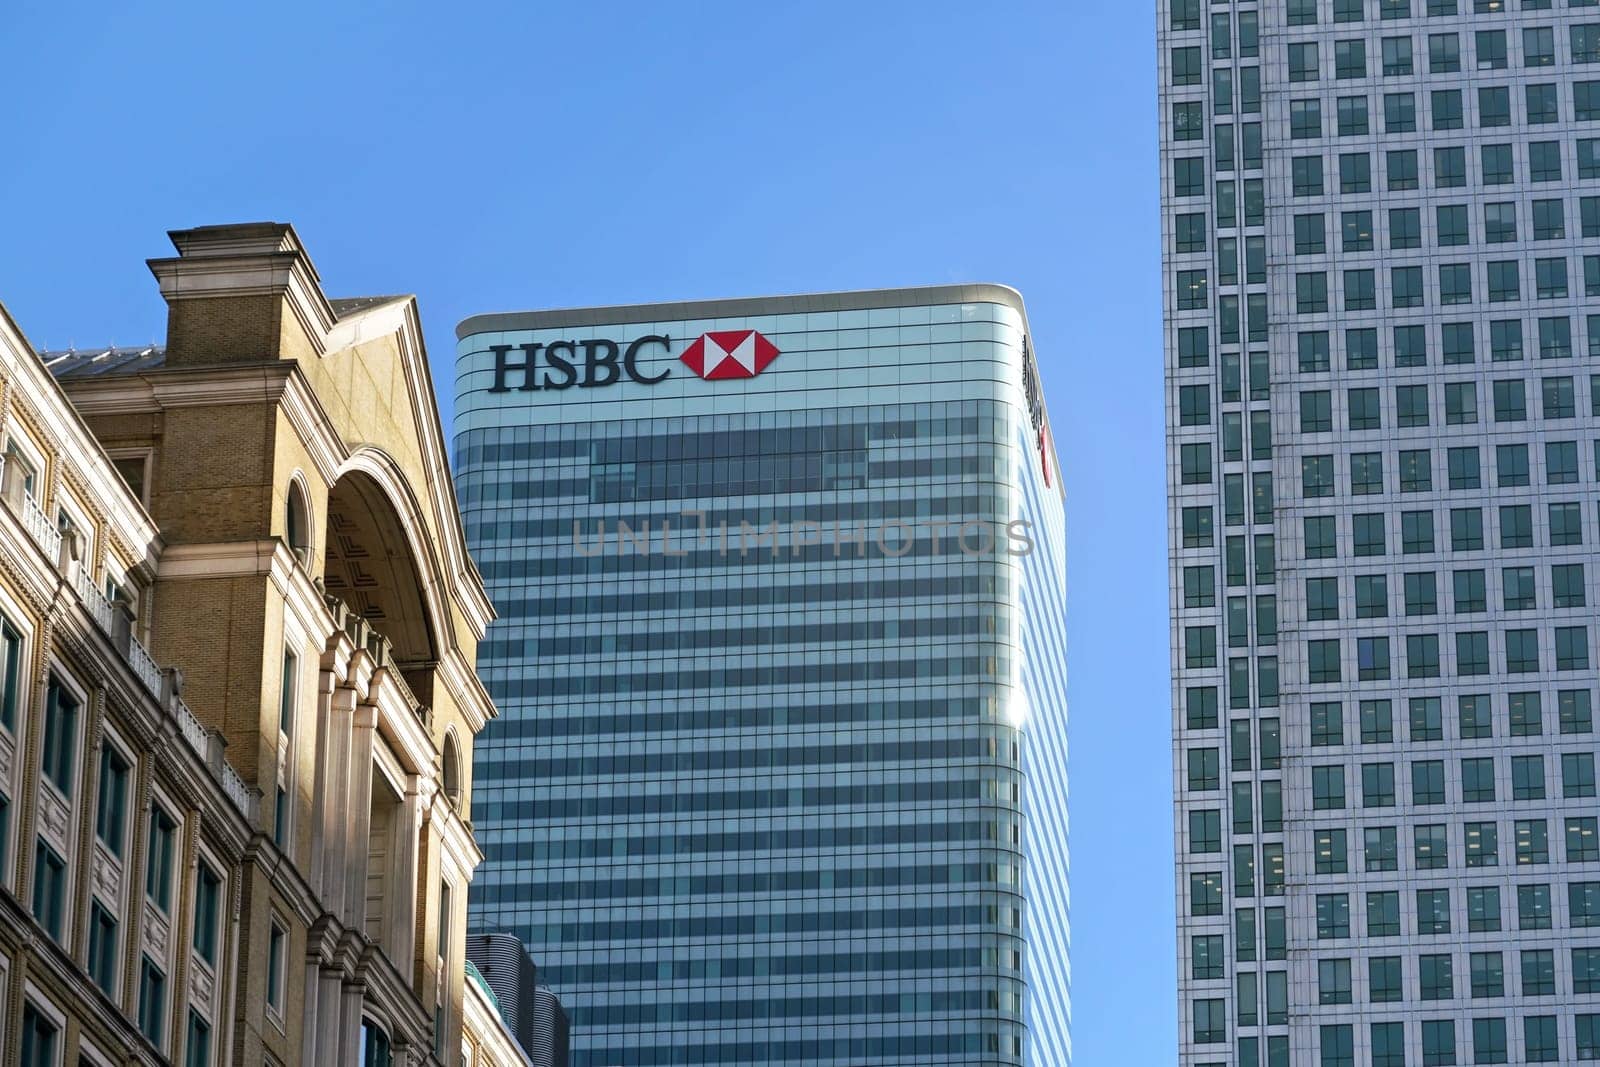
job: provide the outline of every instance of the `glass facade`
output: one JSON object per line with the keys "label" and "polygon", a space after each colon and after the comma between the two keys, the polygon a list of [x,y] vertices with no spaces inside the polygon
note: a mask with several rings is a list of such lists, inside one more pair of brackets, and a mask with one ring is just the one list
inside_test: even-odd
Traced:
{"label": "glass facade", "polygon": [[[478,317],[460,327],[455,463],[468,540],[500,616],[480,650],[479,671],[502,711],[477,742],[474,824],[488,856],[473,892],[473,926],[514,932],[534,948],[543,978],[570,1005],[574,1065],[1068,1063],[1063,507],[1019,298],[1001,287],[983,286]],[[704,380],[679,358],[706,332],[735,341],[755,329],[780,353],[755,376]]]}
{"label": "glass facade", "polygon": [[1599,1058],[1600,987],[1586,980],[1600,894],[1593,768],[1600,399],[1600,6],[1595,0],[1158,0],[1161,111],[1180,1036],[1183,1067],[1574,1062]]}

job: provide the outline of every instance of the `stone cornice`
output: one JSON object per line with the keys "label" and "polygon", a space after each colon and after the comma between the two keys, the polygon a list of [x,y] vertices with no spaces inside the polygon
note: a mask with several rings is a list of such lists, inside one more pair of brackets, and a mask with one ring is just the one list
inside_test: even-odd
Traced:
{"label": "stone cornice", "polygon": [[0,305],[0,363],[6,377],[20,384],[9,392],[10,404],[22,406],[60,451],[55,460],[74,469],[74,478],[92,499],[84,503],[101,511],[110,523],[112,538],[133,551],[134,556],[151,560],[160,551],[161,539],[156,525],[117,472],[95,436],[84,423],[72,397],[46,369],[8,313]]}

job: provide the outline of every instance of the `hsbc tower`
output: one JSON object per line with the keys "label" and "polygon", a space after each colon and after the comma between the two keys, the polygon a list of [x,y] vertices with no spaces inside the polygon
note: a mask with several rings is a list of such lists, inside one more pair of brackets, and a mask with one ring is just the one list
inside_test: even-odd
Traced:
{"label": "hsbc tower", "polygon": [[972,285],[483,315],[459,325],[454,463],[468,541],[498,612],[477,665],[502,714],[477,738],[473,820],[486,857],[472,892],[472,927],[514,933],[532,946],[541,975],[570,1009],[573,1067],[680,1065],[1041,1065],[1070,1064],[1064,498],[1021,296],[1004,286]]}

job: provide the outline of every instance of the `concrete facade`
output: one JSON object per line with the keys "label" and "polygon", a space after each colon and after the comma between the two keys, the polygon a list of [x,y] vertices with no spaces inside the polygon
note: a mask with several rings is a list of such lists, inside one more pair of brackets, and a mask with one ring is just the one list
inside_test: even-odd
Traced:
{"label": "concrete facade", "polygon": [[1173,664],[1173,734],[1182,1065],[1567,1063],[1600,1057],[1600,872],[1594,787],[1600,374],[1600,315],[1600,39],[1600,10],[1586,0],[1161,0],[1158,9]]}

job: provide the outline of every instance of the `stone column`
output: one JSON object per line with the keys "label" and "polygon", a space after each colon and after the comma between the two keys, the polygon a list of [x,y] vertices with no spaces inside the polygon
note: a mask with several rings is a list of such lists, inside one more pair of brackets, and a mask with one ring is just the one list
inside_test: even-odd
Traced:
{"label": "stone column", "polygon": [[319,896],[326,897],[326,870],[324,853],[328,846],[328,828],[330,824],[331,790],[327,787],[331,780],[333,760],[332,743],[333,724],[332,703],[336,682],[332,671],[322,669],[319,674],[315,716],[315,751],[313,775],[312,822],[309,882]]}
{"label": "stone column", "polygon": [[350,751],[354,729],[353,721],[356,707],[356,694],[354,688],[340,685],[331,694],[328,722],[328,765],[326,777],[319,780],[319,791],[324,794],[324,817],[317,822],[324,835],[322,883],[318,888],[325,907],[349,912],[342,905],[348,882],[349,824],[351,809]]}
{"label": "stone column", "polygon": [[363,704],[353,708],[351,718],[351,738],[345,795],[349,806],[347,817],[346,888],[344,899],[348,927],[364,931],[370,838],[373,756],[378,710],[374,704]]}
{"label": "stone column", "polygon": [[405,795],[397,815],[394,899],[395,903],[392,916],[394,962],[410,984],[414,982],[414,961],[417,918],[418,856],[418,838],[421,831],[421,800],[418,775],[409,775],[405,784]]}

